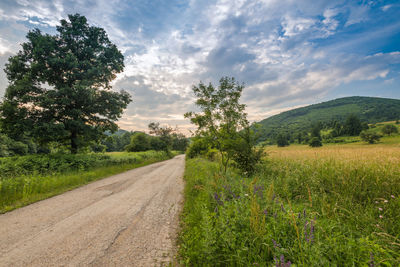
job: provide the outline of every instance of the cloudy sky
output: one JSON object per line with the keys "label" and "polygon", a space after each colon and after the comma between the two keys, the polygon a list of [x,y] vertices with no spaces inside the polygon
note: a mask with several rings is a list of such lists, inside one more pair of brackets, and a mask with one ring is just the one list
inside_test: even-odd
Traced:
{"label": "cloudy sky", "polygon": [[[255,121],[288,109],[341,97],[355,95],[400,98],[400,1],[392,1],[270,0],[251,1],[237,0],[98,0],[55,0],[51,1],[19,0],[1,0],[0,5],[0,64],[2,68],[9,57],[18,51],[28,31],[34,28],[53,34],[60,19],[66,18],[68,14],[80,13],[88,18],[89,24],[104,28],[113,42],[118,46],[125,56],[125,70],[114,83],[114,90],[124,89],[132,94],[133,100],[119,122],[121,128],[129,130],[144,130],[152,120],[173,126],[177,125],[182,129],[189,129],[191,124],[182,117],[184,113],[194,109],[191,87],[200,81],[216,83],[221,76],[232,76],[246,85],[241,101],[248,105],[249,120]],[[4,94],[7,81],[2,71],[0,77],[0,95]]]}

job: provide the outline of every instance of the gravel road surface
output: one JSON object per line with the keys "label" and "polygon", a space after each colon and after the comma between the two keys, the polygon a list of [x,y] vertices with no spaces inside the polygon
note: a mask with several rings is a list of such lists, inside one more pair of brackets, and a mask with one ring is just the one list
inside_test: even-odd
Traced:
{"label": "gravel road surface", "polygon": [[98,181],[49,199],[35,203],[0,216],[0,266],[155,266],[164,265],[173,260],[175,240],[177,232],[179,214],[183,198],[183,188],[184,154],[173,159],[139,168]]}

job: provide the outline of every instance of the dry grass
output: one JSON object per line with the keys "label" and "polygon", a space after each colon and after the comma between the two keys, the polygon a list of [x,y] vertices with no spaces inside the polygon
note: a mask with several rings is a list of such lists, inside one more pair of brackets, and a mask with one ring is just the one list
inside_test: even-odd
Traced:
{"label": "dry grass", "polygon": [[373,145],[347,144],[345,145],[329,145],[318,148],[314,148],[304,145],[294,145],[282,148],[274,147],[268,147],[266,150],[269,156],[274,159],[285,159],[297,161],[319,160],[328,161],[333,161],[351,163],[359,165],[367,164],[382,165],[393,165],[400,168],[400,145],[391,145],[383,144]]}

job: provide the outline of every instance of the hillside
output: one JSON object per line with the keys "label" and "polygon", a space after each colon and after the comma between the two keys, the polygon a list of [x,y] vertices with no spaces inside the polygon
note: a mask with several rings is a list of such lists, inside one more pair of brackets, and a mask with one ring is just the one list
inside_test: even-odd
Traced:
{"label": "hillside", "polygon": [[291,133],[301,131],[305,131],[309,129],[312,123],[322,122],[327,123],[335,120],[343,122],[349,114],[354,114],[358,116],[362,122],[373,123],[400,119],[400,100],[394,99],[371,97],[366,97],[355,96],[337,99],[287,111],[270,117],[257,123],[261,126],[259,131],[260,135],[260,141],[272,138],[279,132],[286,132]]}

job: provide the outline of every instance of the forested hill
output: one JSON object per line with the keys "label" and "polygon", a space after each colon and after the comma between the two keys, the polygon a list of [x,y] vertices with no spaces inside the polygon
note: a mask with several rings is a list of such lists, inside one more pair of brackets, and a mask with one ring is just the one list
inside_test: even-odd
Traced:
{"label": "forested hill", "polygon": [[341,98],[325,102],[291,110],[272,116],[259,122],[260,128],[260,141],[272,138],[281,132],[292,133],[309,130],[311,124],[320,122],[324,124],[328,124],[333,121],[338,121],[343,122],[349,114],[356,114],[362,122],[372,123],[396,120],[400,119],[400,100],[394,99],[371,97],[366,97],[354,96],[350,97]]}

